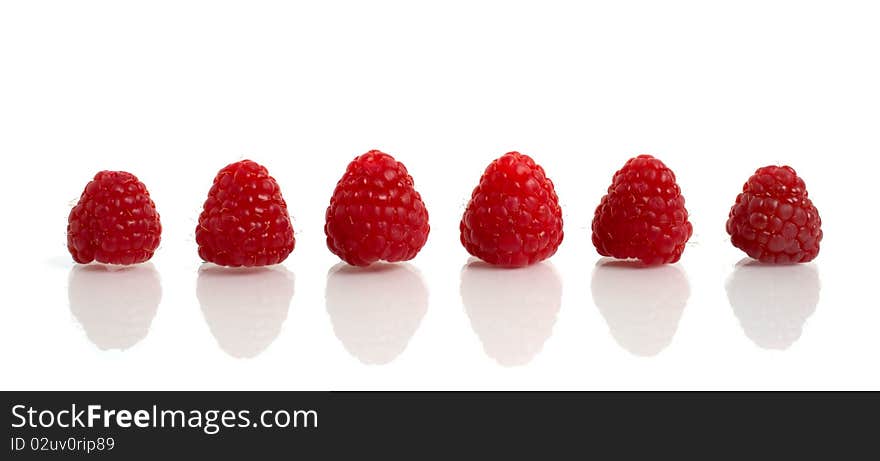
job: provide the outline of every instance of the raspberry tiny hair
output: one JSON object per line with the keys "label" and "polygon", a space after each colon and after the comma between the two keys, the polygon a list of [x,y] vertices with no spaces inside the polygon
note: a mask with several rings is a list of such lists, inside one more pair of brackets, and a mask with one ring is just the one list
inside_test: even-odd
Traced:
{"label": "raspberry tiny hair", "polygon": [[650,155],[640,155],[627,161],[621,170],[616,172],[606,194],[596,209],[592,225],[592,241],[599,254],[620,259],[637,259],[646,265],[674,263],[679,260],[693,231],[685,205],[685,200],[676,181],[675,174],[661,161]]}
{"label": "raspberry tiny hair", "polygon": [[76,263],[86,264],[95,261],[108,264],[129,265],[145,262],[152,257],[160,242],[162,227],[156,207],[145,185],[133,174],[123,171],[100,171],[86,186],[78,202],[69,213],[67,231],[67,247]]}
{"label": "raspberry tiny hair", "polygon": [[366,266],[378,261],[395,262],[413,259],[426,243],[430,230],[428,213],[420,195],[415,189],[413,180],[405,166],[390,155],[377,150],[372,150],[355,158],[349,163],[343,176],[337,183],[325,215],[325,231],[328,249],[347,263],[356,266]]}
{"label": "raspberry tiny hair", "polygon": [[248,267],[273,265],[283,262],[293,250],[295,243],[294,233],[287,207],[278,184],[265,167],[251,160],[243,160],[226,166],[217,173],[203,207],[196,229],[196,240],[200,257],[204,260],[221,266]]}
{"label": "raspberry tiny hair", "polygon": [[759,169],[747,180],[730,211],[726,229],[734,246],[744,251],[748,256],[761,262],[780,264],[809,262],[818,255],[823,233],[819,213],[809,196],[804,182],[790,166],[766,166]]}
{"label": "raspberry tiny hair", "polygon": [[547,259],[555,253],[563,238],[563,223],[561,210],[553,183],[546,175],[544,169],[529,156],[516,152],[509,152],[489,164],[472,194],[460,224],[460,240],[469,253],[491,264],[506,267],[522,267]]}

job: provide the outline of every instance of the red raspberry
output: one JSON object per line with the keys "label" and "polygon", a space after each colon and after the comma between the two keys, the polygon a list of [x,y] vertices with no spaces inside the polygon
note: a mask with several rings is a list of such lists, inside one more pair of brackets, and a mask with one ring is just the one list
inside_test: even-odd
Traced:
{"label": "red raspberry", "polygon": [[162,230],[159,214],[144,184],[131,173],[120,171],[100,171],[86,186],[77,204],[69,214],[67,232],[68,249],[76,262],[85,264],[94,260],[102,263],[127,265],[145,262],[151,258],[159,244]]}
{"label": "red raspberry", "polygon": [[759,169],[748,179],[730,211],[726,227],[732,243],[751,257],[762,262],[779,264],[809,262],[817,256],[822,238],[821,219],[816,208],[808,197],[804,182],[790,166],[767,166]]}
{"label": "red raspberry", "polygon": [[427,211],[419,193],[414,188],[414,183],[405,166],[389,155],[377,150],[372,150],[350,161],[345,173],[336,186],[326,212],[325,232],[329,250],[351,265],[364,267],[381,259],[391,263],[413,259],[425,244],[430,230]]}
{"label": "red raspberry", "polygon": [[202,212],[196,230],[196,240],[199,246],[198,251],[201,258],[221,266],[244,267],[273,265],[283,262],[293,250],[295,243],[294,234],[286,203],[276,180],[269,175],[266,168],[250,160],[242,160],[222,168],[215,178]]}
{"label": "red raspberry", "polygon": [[649,155],[640,155],[627,161],[623,168],[614,174],[612,183],[595,212],[592,227],[592,241],[599,254],[622,259],[638,259],[647,265],[674,263],[679,260],[693,231],[685,205],[685,200],[676,181],[675,174],[659,160]]}
{"label": "red raspberry", "polygon": [[521,267],[547,259],[555,253],[563,238],[563,223],[561,211],[552,181],[545,174],[544,169],[528,156],[515,152],[509,152],[491,163],[486,169],[472,195],[460,224],[461,242],[469,253],[491,264],[508,267]]}

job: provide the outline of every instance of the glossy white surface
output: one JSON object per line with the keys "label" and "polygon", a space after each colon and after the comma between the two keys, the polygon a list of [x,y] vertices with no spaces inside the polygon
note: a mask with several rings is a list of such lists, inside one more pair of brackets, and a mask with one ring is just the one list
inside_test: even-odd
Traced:
{"label": "glossy white surface", "polygon": [[[880,152],[880,77],[878,11],[872,2],[739,2],[721,7],[708,2],[612,2],[606,5],[572,3],[446,2],[430,8],[410,2],[288,4],[161,2],[138,6],[109,2],[4,2],[0,8],[0,144],[5,168],[0,184],[3,299],[0,315],[1,389],[875,389],[880,388],[877,279],[876,155]],[[427,246],[411,263],[362,271],[341,264],[324,246],[323,214],[334,186],[352,157],[375,147],[406,163],[430,211],[432,230]],[[533,156],[554,180],[563,207],[566,237],[557,254],[547,262],[521,270],[496,270],[470,259],[458,241],[458,219],[487,162],[513,148]],[[645,270],[598,257],[588,238],[592,213],[616,169],[637,153],[654,153],[676,171],[696,232],[679,264]],[[296,250],[282,266],[233,272],[200,263],[192,230],[215,171],[246,156],[266,165],[281,185],[297,230]],[[164,223],[163,243],[151,263],[122,271],[74,265],[65,249],[66,214],[91,176],[100,169],[125,169],[138,175],[151,191]],[[723,227],[730,206],[746,178],[760,165],[790,163],[801,174],[823,218],[826,237],[818,260],[803,266],[769,267],[753,264],[729,244]]]}

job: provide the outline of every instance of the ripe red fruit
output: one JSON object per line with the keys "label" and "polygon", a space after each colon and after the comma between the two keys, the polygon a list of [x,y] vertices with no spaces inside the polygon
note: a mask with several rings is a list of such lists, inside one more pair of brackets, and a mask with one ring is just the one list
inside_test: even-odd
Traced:
{"label": "ripe red fruit", "polygon": [[612,183],[595,212],[592,227],[592,242],[601,255],[624,259],[637,259],[647,266],[678,262],[693,231],[685,205],[685,201],[677,184],[674,173],[659,160],[649,155],[640,155],[627,161],[623,168],[614,174]]}
{"label": "ripe red fruit", "polygon": [[469,253],[491,264],[508,267],[521,267],[541,261],[554,255],[563,238],[563,223],[561,210],[552,181],[546,176],[543,168],[528,156],[515,152],[509,152],[492,162],[486,169],[472,195],[460,224],[461,242]]}
{"label": "ripe red fruit", "polygon": [[419,193],[414,188],[414,183],[405,166],[389,155],[377,150],[372,150],[350,161],[345,173],[337,184],[326,212],[325,232],[329,250],[351,265],[366,266],[381,259],[390,263],[413,259],[425,244],[430,230],[427,211]]}
{"label": "ripe red fruit", "polygon": [[250,160],[242,160],[222,168],[215,178],[199,218],[196,234],[199,255],[203,260],[223,266],[244,267],[273,265],[284,261],[293,250],[295,243],[294,234],[286,203],[276,180],[269,175],[266,168]]}
{"label": "ripe red fruit", "polygon": [[779,264],[809,262],[817,256],[822,238],[821,219],[816,208],[809,198],[804,182],[790,166],[766,166],[757,170],[745,184],[730,212],[726,227],[732,243],[751,257],[762,262]]}
{"label": "ripe red fruit", "polygon": [[152,257],[160,242],[162,228],[157,210],[144,184],[131,173],[120,171],[100,171],[86,186],[77,204],[69,214],[67,232],[68,249],[76,262],[84,264],[94,261],[110,264],[130,265],[147,261]]}

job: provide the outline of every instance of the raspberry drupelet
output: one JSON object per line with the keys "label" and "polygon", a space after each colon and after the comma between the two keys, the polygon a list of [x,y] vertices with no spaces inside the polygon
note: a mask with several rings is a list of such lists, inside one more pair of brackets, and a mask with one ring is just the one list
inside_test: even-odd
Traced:
{"label": "raspberry drupelet", "polygon": [[101,171],[87,184],[78,202],[69,214],[67,230],[67,247],[76,263],[86,264],[95,261],[108,264],[130,265],[145,262],[152,257],[160,242],[162,228],[159,215],[146,187],[135,175],[123,171]]}

